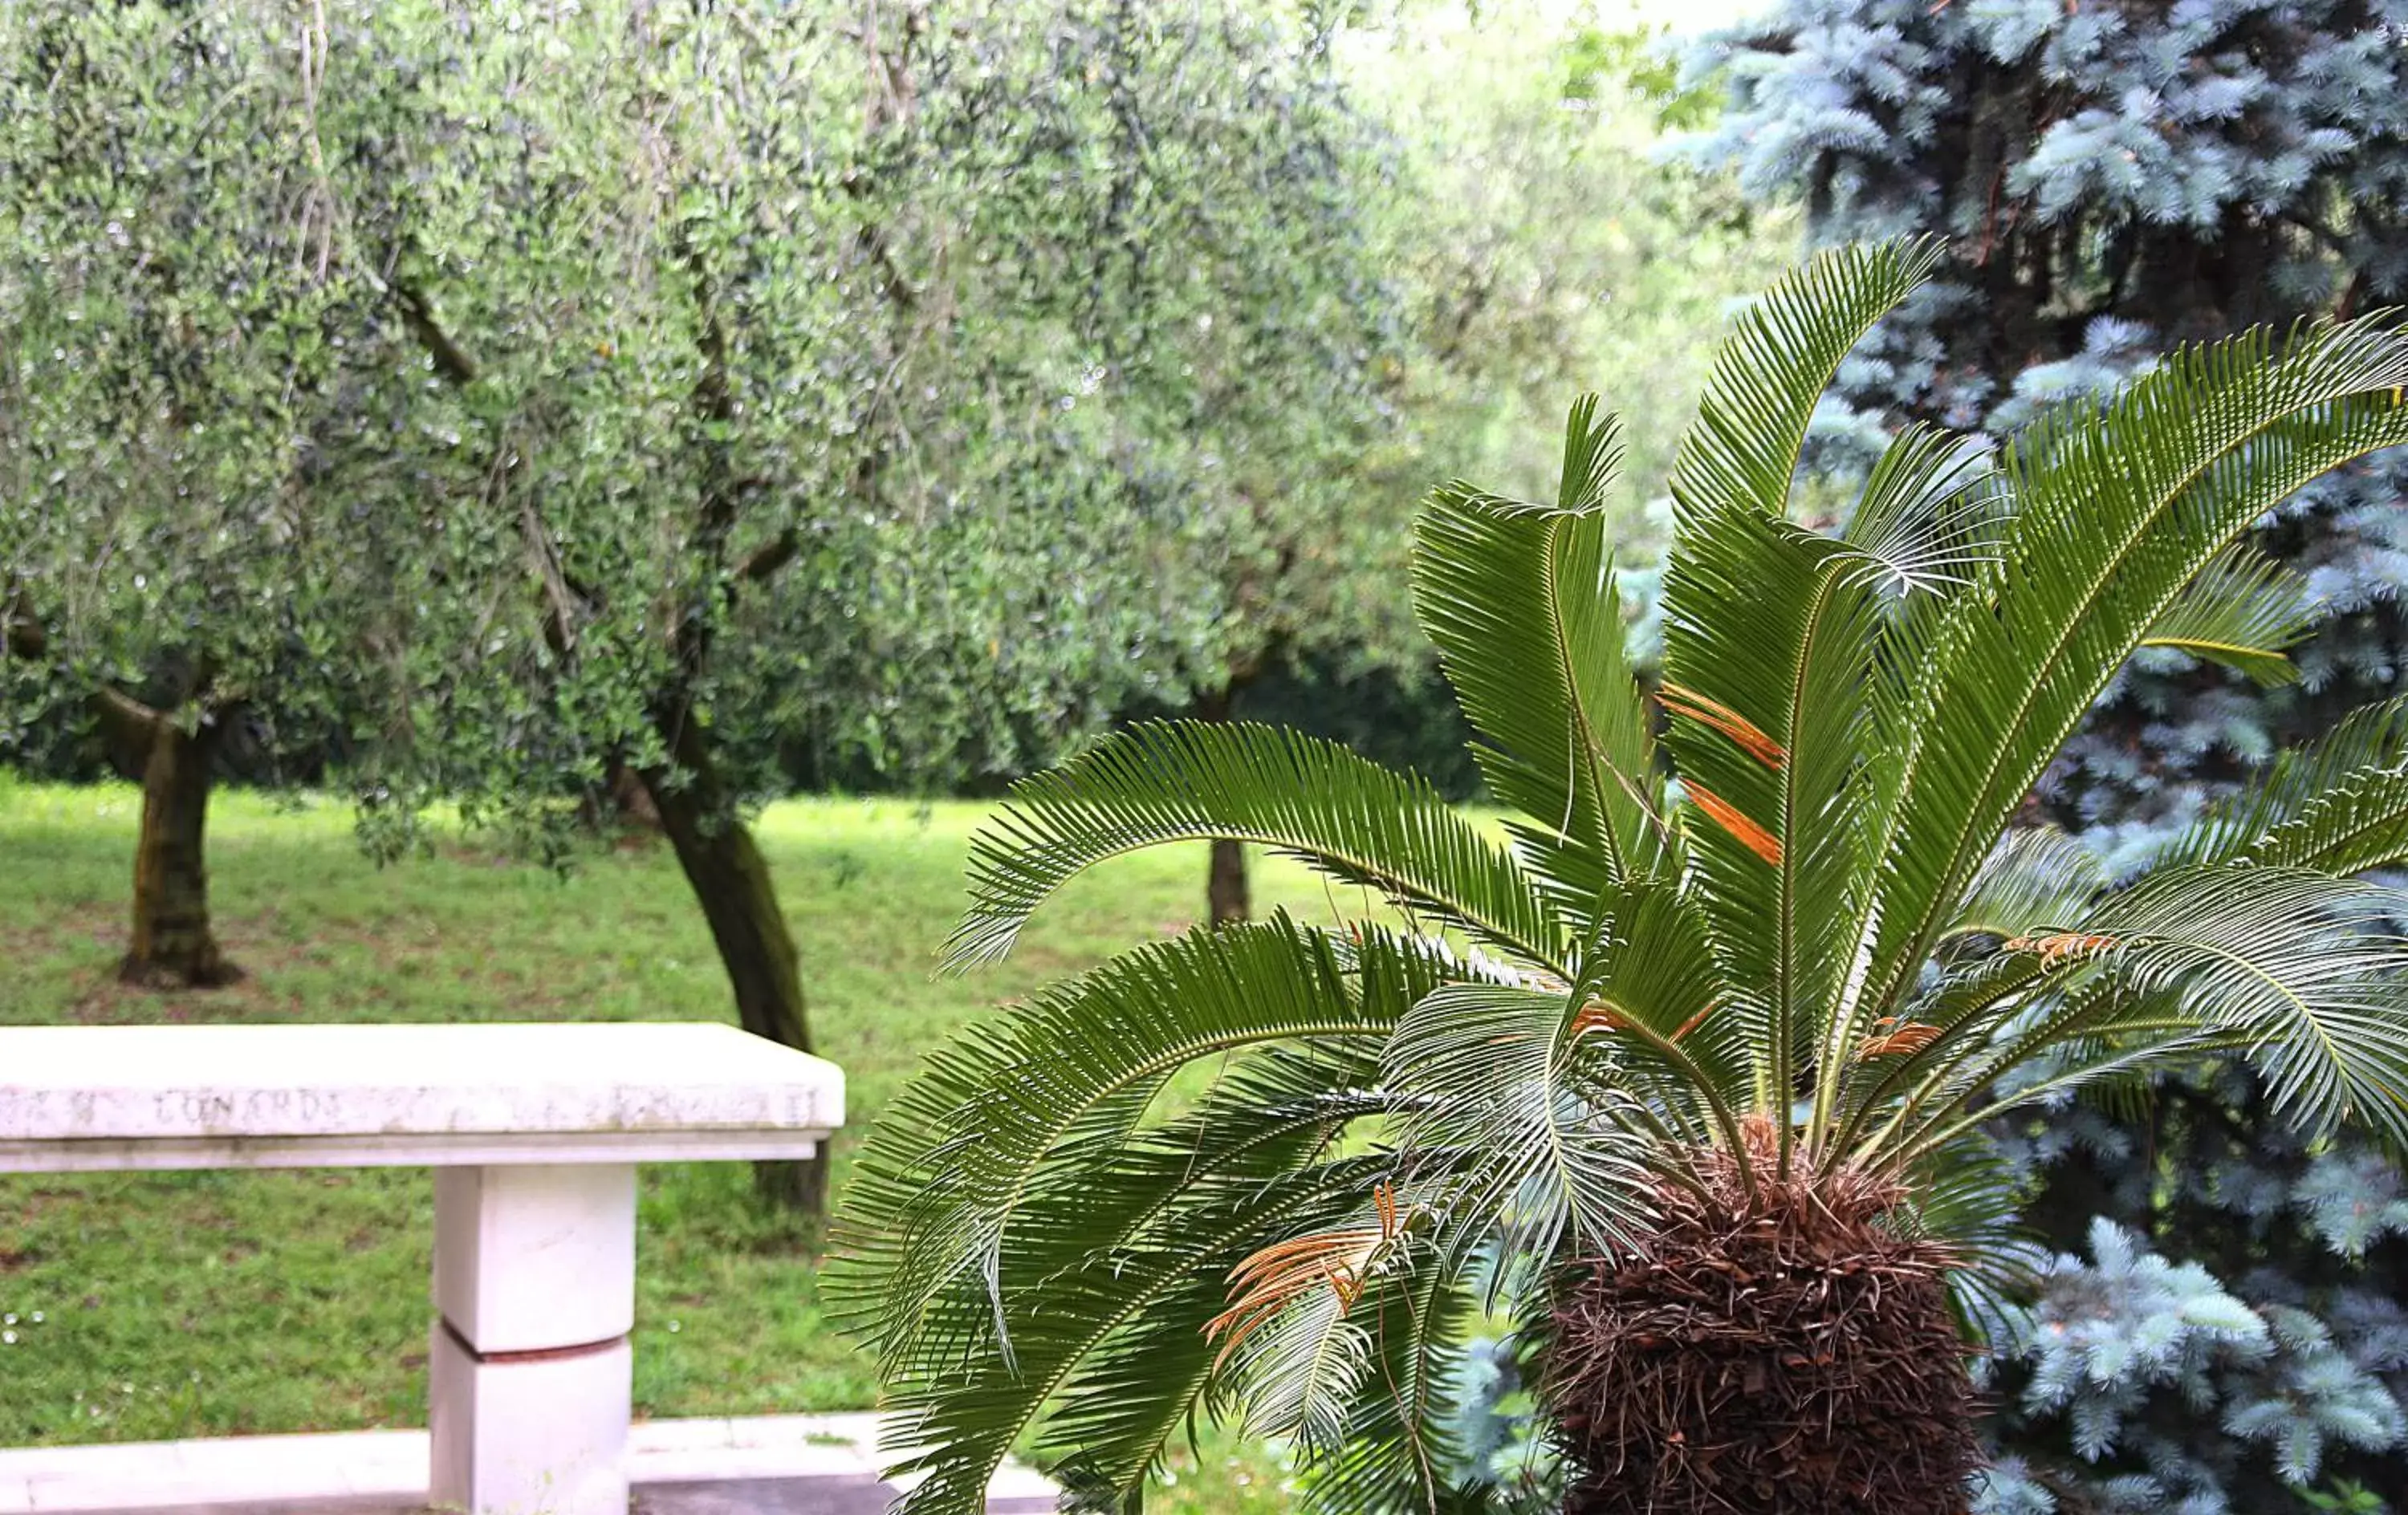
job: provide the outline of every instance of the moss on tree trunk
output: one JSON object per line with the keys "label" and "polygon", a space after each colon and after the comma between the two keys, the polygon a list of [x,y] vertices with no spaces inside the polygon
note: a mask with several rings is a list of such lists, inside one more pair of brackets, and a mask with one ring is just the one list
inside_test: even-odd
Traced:
{"label": "moss on tree trunk", "polygon": [[136,852],[130,945],[119,974],[127,982],[160,988],[213,987],[240,977],[213,936],[208,906],[205,838],[213,760],[223,722],[208,720],[189,733],[178,722],[151,712],[124,715],[124,726],[139,739],[143,805]]}

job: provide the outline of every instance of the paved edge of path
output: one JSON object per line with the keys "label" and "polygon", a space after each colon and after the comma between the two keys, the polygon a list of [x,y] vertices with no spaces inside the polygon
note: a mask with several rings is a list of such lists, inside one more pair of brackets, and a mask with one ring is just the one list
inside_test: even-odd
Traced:
{"label": "paved edge of path", "polygon": [[[431,1453],[425,1430],[401,1430],[0,1450],[0,1515],[109,1515],[138,1510],[163,1515],[238,1508],[265,1513],[277,1508],[377,1515],[423,1505]],[[670,1515],[872,1515],[903,1485],[881,1483],[874,1412],[648,1421],[631,1427],[627,1467],[639,1511]],[[988,1489],[991,1515],[1029,1515],[1053,1508],[1056,1492],[1049,1480],[1017,1464],[1006,1464]]]}

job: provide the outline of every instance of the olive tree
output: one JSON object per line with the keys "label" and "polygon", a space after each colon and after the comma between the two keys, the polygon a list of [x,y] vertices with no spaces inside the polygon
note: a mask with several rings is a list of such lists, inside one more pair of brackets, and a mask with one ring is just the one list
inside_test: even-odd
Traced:
{"label": "olive tree", "polygon": [[408,531],[337,476],[366,481],[388,466],[393,394],[377,369],[382,294],[345,218],[373,212],[373,155],[328,152],[351,132],[337,37],[322,10],[300,18],[237,7],[198,11],[151,3],[88,8],[47,0],[0,12],[0,600],[7,656],[0,662],[0,736],[49,707],[80,707],[109,761],[143,786],[126,979],[163,985],[209,986],[236,974],[210,929],[203,848],[213,768],[229,742],[265,750],[341,748],[376,703],[368,688],[380,677],[375,586]]}
{"label": "olive tree", "polygon": [[[918,145],[939,165],[918,181],[973,185],[949,232],[972,258],[983,304],[1016,354],[1062,354],[1073,365],[1039,390],[1082,437],[1078,473],[1100,485],[1099,518],[1113,522],[1128,557],[1104,579],[1144,610],[1127,663],[1126,693],[1144,703],[1226,722],[1235,698],[1270,668],[1319,655],[1383,665],[1415,661],[1401,593],[1407,514],[1347,486],[1354,466],[1398,429],[1392,398],[1407,336],[1378,232],[1395,175],[1393,144],[1346,82],[1336,21],[1316,8],[1236,1],[1163,7],[1125,0],[953,7],[951,41],[928,51]],[[1212,847],[1206,908],[1215,922],[1248,913],[1241,847],[1225,840]]]}
{"label": "olive tree", "polygon": [[[1340,195],[1337,160],[1266,170],[1273,151],[1315,152],[1292,100],[1319,62],[1310,32],[1229,6],[1162,24],[1140,7],[1063,0],[1044,7],[589,7],[575,17],[496,18],[466,7],[388,7],[380,20],[420,64],[408,107],[411,183],[386,258],[396,321],[418,337],[420,465],[445,515],[412,571],[408,737],[386,753],[397,794],[456,793],[474,816],[544,817],[622,765],[640,779],[710,924],[745,1027],[794,1046],[810,1046],[798,952],[744,815],[796,737],[871,758],[887,777],[1008,770],[1059,754],[1133,689],[1188,693],[1239,636],[1233,569],[1277,472],[1258,463],[1301,424],[1310,388],[1344,379],[1361,349],[1326,351],[1341,320],[1366,321],[1377,286],[1326,287],[1307,226],[1287,226],[1278,202],[1227,207],[1255,174],[1303,197]],[[815,1207],[824,1173],[775,1169],[779,1195]]]}

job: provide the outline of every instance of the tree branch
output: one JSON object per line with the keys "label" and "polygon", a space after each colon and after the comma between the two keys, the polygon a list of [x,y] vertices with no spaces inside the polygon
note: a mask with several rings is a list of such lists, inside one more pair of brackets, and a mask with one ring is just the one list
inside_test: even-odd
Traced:
{"label": "tree branch", "polygon": [[36,661],[44,657],[48,650],[47,634],[23,593],[20,591],[0,610],[0,631],[5,631],[5,636],[0,636],[0,644],[8,655],[28,661]]}
{"label": "tree branch", "polygon": [[403,314],[414,336],[434,360],[438,370],[454,384],[464,387],[473,382],[478,373],[474,363],[436,321],[431,305],[416,287],[395,280],[392,287]]}
{"label": "tree branch", "polygon": [[[735,478],[728,443],[712,433],[724,433],[735,423],[736,407],[728,372],[728,338],[718,308],[716,286],[701,250],[680,232],[676,243],[690,279],[698,322],[696,340],[701,364],[693,392],[694,410],[700,424],[695,436],[702,450],[702,488],[690,548],[706,576],[696,592],[712,594],[721,593],[710,581],[723,568],[739,512],[739,496],[752,481]],[[714,607],[690,606],[671,622],[675,644],[688,671],[698,670],[707,659],[716,627]]]}
{"label": "tree branch", "polygon": [[751,554],[739,565],[736,574],[741,582],[757,583],[771,578],[798,555],[800,545],[799,533],[789,527]]}

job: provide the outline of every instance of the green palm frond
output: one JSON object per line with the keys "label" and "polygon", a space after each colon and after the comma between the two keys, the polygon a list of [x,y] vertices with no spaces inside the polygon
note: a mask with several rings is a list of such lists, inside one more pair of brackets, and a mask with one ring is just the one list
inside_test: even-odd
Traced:
{"label": "green palm frond", "polygon": [[1236,1420],[1248,1435],[1297,1437],[1312,1451],[1340,1444],[1348,1413],[1371,1367],[1376,1340],[1351,1310],[1355,1300],[1340,1294],[1328,1279],[1317,1279],[1302,1296],[1287,1303],[1271,1320],[1241,1344],[1228,1368],[1231,1400],[1241,1408]]}
{"label": "green palm frond", "polygon": [[2129,1034],[2113,1039],[2094,1038],[2069,1052],[2056,1069],[2031,1082],[2016,1084],[2008,1093],[1976,1111],[1966,1110],[1964,1090],[1991,1088],[2001,1061],[1986,1066],[1979,1079],[1959,1079],[1954,1101],[1932,1101],[1921,1109],[1922,1123],[1865,1156],[1874,1166],[1911,1173],[1930,1155],[2020,1110],[2104,1089],[2128,1089],[2139,1081],[2174,1068],[2197,1065],[2201,1058],[2235,1050],[2235,1037],[2200,1030],[2169,1029]]}
{"label": "green palm frond", "polygon": [[1977,934],[2011,938],[2070,929],[2085,917],[2108,880],[2095,852],[2053,827],[2030,827],[2012,832],[2002,838],[1974,877],[1943,930],[1943,937]]}
{"label": "green palm frond", "polygon": [[2408,696],[2354,712],[2316,744],[2283,754],[2237,794],[2211,808],[2163,861],[2201,862],[2247,861],[2345,875],[2408,865]]}
{"label": "green palm frond", "polygon": [[1374,1365],[1352,1405],[1339,1444],[1309,1465],[1306,1473],[1312,1508],[1369,1515],[1501,1515],[1501,1501],[1494,1486],[1469,1480],[1458,1450],[1448,1444],[1444,1423],[1455,1398],[1451,1379],[1455,1347],[1469,1331],[1473,1296],[1459,1266],[1449,1267],[1441,1256],[1424,1254],[1411,1271],[1377,1288],[1354,1308],[1375,1345]]}
{"label": "green palm frond", "polygon": [[2297,682],[2300,674],[2285,652],[2310,635],[2319,615],[2303,579],[2245,544],[2235,544],[2211,562],[2149,627],[2140,645],[2177,650],[2241,672],[2262,686],[2278,687]]}
{"label": "green palm frond", "polygon": [[2015,1093],[2016,1101],[2090,1086],[2211,1050],[2239,1050],[2260,1068],[2285,1117],[2315,1132],[2349,1120],[2391,1136],[2408,1127],[2408,946],[2395,932],[2403,898],[2364,884],[2289,868],[2199,865],[2165,869],[2094,908],[2078,930],[2019,944],[1976,971],[2004,977],[2011,960],[2028,955],[2037,967],[2022,1004],[1993,1019],[1993,1040],[1952,1038],[1951,1055],[1925,1059],[1939,1065],[1885,1133],[1905,1136],[1896,1151],[1919,1151],[1935,1131],[1960,1132],[1984,1117],[1950,1111],[2043,1059],[2065,1066]]}
{"label": "green palm frond", "polygon": [[1386,1084],[1405,1096],[1427,1095],[1399,1132],[1400,1157],[1409,1173],[1424,1151],[1478,1153],[1457,1179],[1462,1191],[1445,1201],[1514,1233],[1538,1255],[1552,1255],[1560,1240],[1600,1251],[1620,1250],[1651,1218],[1658,1171],[1647,1159],[1665,1155],[1628,1124],[1633,1111],[1596,1098],[1607,1036],[1586,1036],[1576,996],[1489,984],[1461,983],[1436,989],[1401,1017],[1385,1050]]}
{"label": "green palm frond", "polygon": [[[981,1510],[992,1471],[1057,1394],[1079,1406],[1101,1407],[1133,1389],[1141,1407],[1193,1406],[1207,1390],[1215,1355],[1205,1326],[1225,1308],[1224,1279],[1267,1239],[1339,1222],[1356,1212],[1388,1168],[1385,1157],[1340,1159],[1269,1178],[1201,1176],[1185,1183],[1179,1207],[1140,1241],[1097,1247],[1086,1223],[1065,1226],[1056,1247],[1026,1249],[1039,1266],[1005,1278],[1007,1296],[1023,1300],[1010,1357],[990,1348],[960,1350],[889,1384],[887,1446],[898,1456],[896,1470],[925,1477],[896,1508],[896,1515]],[[1107,1465],[1099,1442],[1057,1446],[1069,1459],[1064,1481],[1092,1502],[1108,1488],[1125,1499],[1141,1486],[1150,1465]],[[931,1332],[941,1339],[978,1341],[985,1309],[956,1293],[945,1297]],[[1053,1427],[1058,1437],[1079,1428],[1075,1420]]]}
{"label": "green palm frond", "polygon": [[[2053,994],[2051,963],[2037,951],[2000,951],[1945,974],[1930,992],[1916,998],[1897,1015],[1870,1022],[1867,1036],[1846,1051],[1836,1138],[1828,1144],[1826,1168],[1858,1160],[1870,1146],[1860,1137],[1867,1130],[1901,1131],[1934,1091],[1946,1088],[1950,1074],[1989,1047],[2001,1023]],[[1951,1094],[1961,1098],[1965,1089],[1960,1080]]]}
{"label": "green palm frond", "polygon": [[1535,863],[1576,894],[1653,865],[1662,851],[1661,790],[1649,727],[1624,650],[1625,634],[1600,494],[1614,454],[1612,419],[1598,417],[1594,395],[1575,406],[1569,422],[1562,501],[1554,508],[1521,504],[1455,483],[1435,493],[1419,524],[1412,584],[1416,612],[1470,722],[1484,739],[1472,750],[1492,793],[1527,818],[1515,831]]}
{"label": "green palm frond", "polygon": [[[1064,1142],[1086,1134],[1111,1147],[1173,1072],[1197,1060],[1283,1041],[1378,1046],[1406,1009],[1440,984],[1451,968],[1423,945],[1369,928],[1357,944],[1279,916],[1264,922],[1173,939],[1127,953],[942,1050],[895,1103],[857,1159],[848,1227],[839,1238],[850,1257],[829,1284],[830,1299],[895,1357],[907,1351],[933,1302],[964,1278],[984,1279],[993,1294],[1004,1242],[1048,1157]],[[999,1332],[1005,1307],[991,1298]]]}
{"label": "green palm frond", "polygon": [[[1868,883],[1856,822],[1869,793],[1860,773],[1884,612],[1879,579],[1928,580],[1931,533],[1918,529],[1968,475],[1961,450],[1918,436],[1875,476],[1857,542],[1808,533],[1786,519],[1787,495],[1810,413],[1848,350],[1927,277],[1937,253],[1929,245],[1898,243],[1828,252],[1774,287],[1735,325],[1670,479],[1678,526],[1665,578],[1665,702],[1673,718],[1665,737],[1699,822],[1687,832],[1698,896],[1712,916],[1740,995],[1733,1011],[1756,1021],[1767,1051],[1756,1102],[1790,1088],[1849,965],[1823,945],[1837,938]],[[1891,565],[1874,561],[1877,546],[1901,552]]]}
{"label": "green palm frond", "polygon": [[1675,465],[1673,494],[1695,508],[1746,508],[1766,516],[1784,514],[1808,422],[1841,362],[1878,320],[1897,306],[1936,268],[1942,250],[1937,242],[1918,240],[1846,247],[1820,253],[1740,315],[1721,351]]}
{"label": "green palm frond", "polygon": [[1908,1197],[1894,1219],[1902,1231],[1945,1240],[1960,1261],[1950,1276],[1952,1300],[1964,1322],[1990,1324],[2002,1321],[2028,1293],[2047,1254],[2018,1221],[2017,1210],[2023,1177],[1994,1142],[1968,1136],[1928,1154],[1908,1176]]}
{"label": "green palm frond", "polygon": [[1607,894],[1601,903],[1604,937],[1579,964],[1579,988],[1599,1042],[1633,1068],[1663,1074],[1655,1101],[1705,1141],[1719,1139],[1735,1154],[1742,1151],[1733,1112],[1744,1109],[1765,1053],[1747,1018],[1732,1010],[1737,998],[1725,976],[1706,914],[1691,894],[1665,883],[1636,881]]}
{"label": "green palm frond", "polygon": [[2301,328],[2278,356],[2262,332],[2176,353],[2096,413],[2068,411],[2034,427],[2007,450],[2003,468],[2015,506],[1994,565],[1955,600],[1900,715],[1884,723],[1897,745],[1884,754],[1879,897],[1861,908],[1859,941],[1870,945],[1869,1002],[1892,1003],[1909,987],[1963,888],[2014,809],[2121,665],[2190,582],[2262,514],[2320,474],[2368,452],[2408,442],[2408,338],[2391,316]]}
{"label": "green palm frond", "polygon": [[[1118,1144],[1088,1143],[1055,1153],[1024,1202],[1025,1222],[1009,1233],[996,1265],[1011,1348],[995,1326],[987,1279],[959,1279],[932,1302],[889,1371],[890,1403],[912,1415],[917,1431],[896,1437],[921,1463],[953,1466],[961,1488],[982,1490],[996,1457],[1063,1396],[1045,1428],[1044,1449],[1068,1489],[1110,1492],[1104,1508],[1135,1493],[1213,1389],[1218,1351],[1201,1327],[1223,1305],[1219,1275],[1181,1290],[1178,1265],[1201,1230],[1251,1214],[1221,1234],[1229,1266],[1293,1224],[1309,1226],[1350,1214],[1391,1167],[1387,1157],[1358,1157],[1315,1174],[1351,1123],[1392,1116],[1397,1107],[1372,1088],[1378,1069],[1347,1049],[1275,1046],[1252,1055],[1220,1079],[1189,1115],[1134,1132]],[[1168,1340],[1146,1340],[1147,1312],[1169,1310],[1197,1323]],[[1297,1205],[1248,1209],[1259,1189],[1283,1183]]]}
{"label": "green palm frond", "polygon": [[1876,586],[1904,601],[1942,600],[1971,584],[1981,568],[1996,561],[1997,544],[2006,526],[2006,501],[1995,491],[1990,448],[1971,437],[1918,423],[1902,430],[1877,460],[1840,539],[1858,553],[1863,570]]}
{"label": "green palm frond", "polygon": [[[1012,1245],[1028,1255],[1013,1259],[1012,1275],[1046,1277],[1045,1268],[1082,1266],[1085,1257],[1176,1246],[1200,1207],[1211,1208],[1216,1193],[1300,1171],[1329,1150],[1352,1123],[1394,1115],[1395,1104],[1371,1089],[1377,1069],[1302,1049],[1260,1053],[1219,1080],[1196,1112],[1132,1138],[1125,1152],[1067,1172]],[[1063,1402],[1044,1427],[1047,1446],[1065,1454],[1055,1471],[1067,1487],[1106,1494],[1098,1508],[1117,1508],[1159,1465],[1168,1446],[1218,1390],[1221,1347],[1206,1331],[1191,1340],[1123,1350],[1108,1336],[1076,1365],[1077,1394]],[[896,1381],[924,1391],[947,1383],[955,1368],[932,1358]],[[1023,1293],[1013,1308],[1041,1313],[1052,1308],[1041,1289]],[[1025,1382],[995,1391],[1006,1398],[1026,1394]],[[1355,1178],[1383,1166],[1377,1161],[1357,1166]],[[1022,1414],[1041,1408],[1015,1398]]]}
{"label": "green palm frond", "polygon": [[2114,944],[2099,950],[2098,965],[2110,983],[2134,998],[2136,1016],[2169,1015],[2205,1030],[2234,1033],[2266,1079],[2279,1115],[2316,1132],[2328,1131],[2344,1121],[2358,1122],[2396,1139],[2408,1136],[2408,944],[2397,933],[2408,897],[2351,880],[2290,868],[2230,865],[2167,868],[2104,904],[2087,928]]}
{"label": "green palm frond", "polygon": [[1013,785],[1007,807],[973,839],[968,907],[948,947],[954,965],[1001,957],[1036,908],[1076,874],[1113,856],[1167,843],[1214,838],[1251,842],[1301,859],[1332,878],[1375,889],[1400,908],[1464,927],[1538,965],[1559,964],[1563,931],[1553,907],[1509,853],[1445,803],[1425,780],[1385,769],[1337,744],[1263,725],[1178,722],[1144,724],[1110,736],[1075,760]]}

